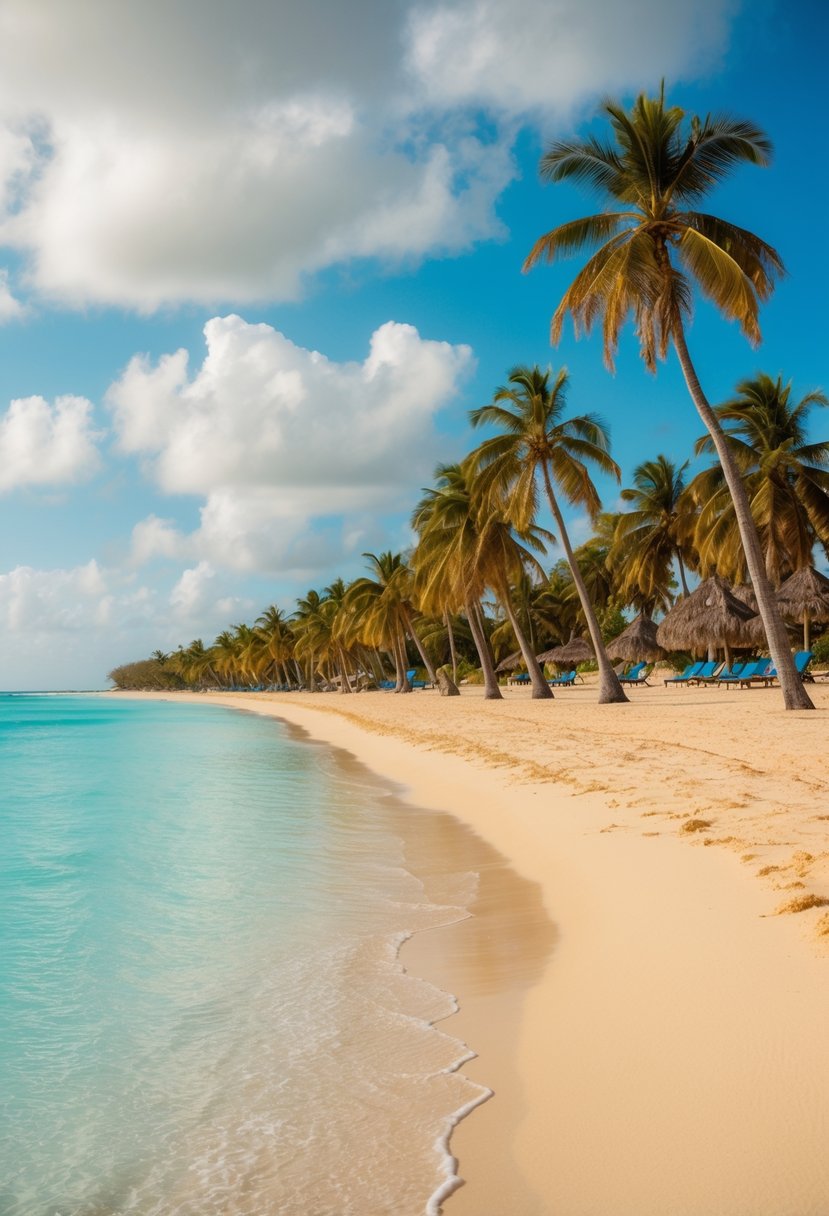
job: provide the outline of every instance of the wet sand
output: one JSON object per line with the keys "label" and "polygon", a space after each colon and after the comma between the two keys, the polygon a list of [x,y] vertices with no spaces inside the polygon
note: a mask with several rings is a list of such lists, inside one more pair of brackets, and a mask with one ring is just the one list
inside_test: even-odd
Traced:
{"label": "wet sand", "polygon": [[[816,713],[784,713],[778,691],[636,689],[630,706],[597,706],[592,687],[561,691],[554,702],[532,702],[525,690],[512,691],[504,702],[486,703],[475,688],[446,701],[431,691],[394,695],[241,694],[209,698],[281,717],[354,754],[375,771],[403,785],[414,804],[452,812],[501,854],[475,921],[416,937],[406,949],[406,966],[456,993],[462,1005],[450,1028],[479,1054],[463,1071],[496,1090],[496,1096],[460,1125],[451,1141],[466,1183],[445,1205],[455,1216],[665,1216],[824,1216],[829,1208],[829,1057],[824,1047],[829,1008],[829,686],[815,688]],[[505,935],[516,957],[498,961],[485,925],[489,916],[526,918]],[[517,912],[508,893],[510,867],[539,893],[535,908],[524,887]],[[556,935],[539,949],[550,921]]]}

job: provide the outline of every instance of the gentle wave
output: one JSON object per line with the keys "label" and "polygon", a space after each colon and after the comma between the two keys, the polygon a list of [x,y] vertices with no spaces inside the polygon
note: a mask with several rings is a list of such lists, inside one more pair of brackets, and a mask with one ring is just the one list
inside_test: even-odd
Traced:
{"label": "gentle wave", "polygon": [[331,751],[295,741],[276,723],[218,709],[94,698],[0,697],[0,758],[5,782],[0,824],[1,971],[0,1111],[12,1134],[0,1156],[0,1210],[4,1216],[267,1216],[401,1216],[435,1212],[458,1183],[448,1139],[457,1121],[490,1095],[458,1073],[472,1053],[438,1025],[455,1011],[454,998],[404,971],[398,952],[409,934],[462,919],[476,891],[475,874],[440,875],[440,903],[425,897],[423,882],[406,868],[404,843],[386,814],[387,792],[376,783],[344,771]]}

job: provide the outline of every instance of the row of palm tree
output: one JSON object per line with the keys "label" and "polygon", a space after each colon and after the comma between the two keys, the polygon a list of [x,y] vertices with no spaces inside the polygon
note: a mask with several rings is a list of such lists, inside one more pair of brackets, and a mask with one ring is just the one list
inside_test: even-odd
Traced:
{"label": "row of palm tree", "polygon": [[[166,670],[193,686],[339,687],[345,693],[362,681],[382,682],[391,675],[397,692],[410,691],[405,672],[413,661],[434,681],[438,665],[449,664],[457,681],[458,656],[480,669],[486,698],[501,697],[496,665],[508,652],[520,651],[535,697],[550,697],[550,687],[536,656],[543,647],[586,630],[598,661],[600,701],[620,700],[626,696],[606,655],[605,641],[624,624],[622,609],[654,614],[670,606],[678,590],[687,595],[689,577],[717,573],[737,584],[747,581],[747,565],[736,520],[716,464],[687,479],[688,460],[679,466],[662,454],[638,466],[620,498],[629,509],[616,513],[603,512],[590,467],[618,479],[606,425],[593,413],[566,417],[567,373],[519,366],[486,406],[472,412],[472,424],[495,431],[457,464],[439,466],[411,515],[416,542],[407,554],[365,554],[368,572],[348,584],[341,578],[300,598],[292,615],[272,605],[254,623],[223,631],[209,648],[200,639],[168,656],[158,655]],[[816,546],[829,556],[829,441],[806,442],[809,411],[829,405],[826,396],[815,391],[794,403],[789,386],[762,375],[739,385],[736,397],[716,409],[727,441],[739,464],[770,582],[777,588],[792,572],[809,564]],[[562,512],[562,501],[586,511],[594,521],[595,534],[577,548],[571,544]],[[555,537],[538,519],[547,508],[566,556],[546,572],[541,561]],[[696,454],[709,450],[701,439]]]}
{"label": "row of palm tree", "polygon": [[[673,349],[705,431],[695,454],[715,453],[718,462],[686,484],[687,463],[678,466],[662,455],[639,466],[621,498],[631,509],[619,518],[603,516],[590,468],[618,478],[605,424],[593,414],[565,417],[567,374],[520,366],[470,421],[491,433],[463,462],[440,467],[412,516],[417,542],[410,555],[369,555],[370,574],[347,587],[341,580],[301,601],[288,627],[293,638],[290,660],[311,686],[323,670],[347,688],[350,669],[391,662],[398,690],[404,691],[408,645],[415,645],[431,675],[440,638],[445,638],[455,659],[455,623],[462,620],[474,644],[488,697],[499,697],[491,638],[507,634],[524,658],[536,697],[550,695],[538,662],[533,629],[558,628],[575,604],[598,660],[600,701],[627,700],[606,654],[598,602],[658,611],[671,600],[675,570],[685,593],[688,571],[719,572],[752,584],[787,708],[813,708],[797,674],[774,592],[786,572],[809,565],[815,544],[829,540],[829,444],[807,442],[806,422],[810,409],[827,403],[818,392],[793,405],[789,387],[764,375],[740,384],[735,400],[718,406],[707,401],[688,348],[686,331],[696,289],[755,344],[760,341],[759,310],[785,268],[777,251],[755,234],[699,209],[704,197],[741,164],[768,165],[771,142],[755,124],[725,116],[698,118],[666,103],[664,84],[657,97],[639,96],[629,111],[611,100],[602,106],[612,137],[554,141],[540,161],[543,179],[588,186],[604,203],[597,213],[558,226],[537,240],[524,268],[590,250],[588,259],[554,310],[550,338],[557,345],[568,314],[578,336],[601,323],[605,361],[611,371],[623,327],[632,320],[649,372]],[[221,681],[237,668],[251,671],[256,654],[288,676],[288,659],[270,654],[267,628],[257,623],[186,659]],[[597,535],[577,552],[569,541],[561,504],[585,509],[597,525]],[[539,560],[552,536],[538,519],[544,502],[567,560],[545,576]],[[494,616],[484,609],[487,594],[494,598]],[[557,599],[558,623],[550,625]]]}

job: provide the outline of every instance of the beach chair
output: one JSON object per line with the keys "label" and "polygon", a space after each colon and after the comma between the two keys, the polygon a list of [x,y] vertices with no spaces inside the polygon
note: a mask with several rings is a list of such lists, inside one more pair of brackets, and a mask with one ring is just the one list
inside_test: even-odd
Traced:
{"label": "beach chair", "polygon": [[563,674],[559,676],[548,680],[548,684],[552,687],[572,687],[577,679],[577,671],[574,669],[569,672]]}
{"label": "beach chair", "polygon": [[730,680],[724,681],[726,687],[732,687],[743,688],[762,685],[767,687],[773,676],[773,668],[769,657],[761,657],[753,662],[747,663],[739,675]]}
{"label": "beach chair", "polygon": [[522,672],[523,673],[514,674],[508,678],[508,684],[518,684],[522,685],[530,683],[530,677],[528,673]]}
{"label": "beach chair", "polygon": [[733,663],[730,668],[726,665],[718,672],[714,675],[709,677],[702,677],[701,675],[697,678],[697,682],[701,685],[710,685],[722,687],[739,678],[743,673],[748,664],[745,660],[738,663]]}
{"label": "beach chair", "polygon": [[639,685],[648,684],[648,662],[641,662],[630,669],[626,675],[619,677],[620,683],[626,685]]}
{"label": "beach chair", "polygon": [[673,677],[664,678],[664,686],[672,683],[685,684],[699,672],[704,667],[704,661],[698,661],[688,665],[683,672]]}
{"label": "beach chair", "polygon": [[703,663],[699,671],[695,674],[690,676],[688,682],[690,684],[698,684],[713,677],[723,665],[719,660],[710,660]]}
{"label": "beach chair", "polygon": [[[814,682],[814,677],[807,671],[813,657],[813,651],[799,651],[793,657],[795,669],[803,682]],[[767,686],[779,678],[775,666],[770,666],[763,674],[754,677],[755,681],[760,680]]]}

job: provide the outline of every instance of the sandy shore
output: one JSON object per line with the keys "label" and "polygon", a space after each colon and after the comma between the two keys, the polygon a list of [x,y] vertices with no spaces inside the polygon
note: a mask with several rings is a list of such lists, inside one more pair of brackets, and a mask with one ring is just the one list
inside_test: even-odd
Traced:
{"label": "sandy shore", "polygon": [[[777,691],[636,689],[630,706],[597,706],[591,687],[561,691],[554,702],[532,702],[524,689],[488,704],[474,688],[451,700],[423,690],[410,695],[212,695],[208,699],[278,716],[351,753],[378,773],[402,785],[413,804],[450,811],[493,846],[491,873],[472,927],[419,935],[405,957],[407,966],[457,993],[463,1007],[449,1028],[479,1053],[463,1071],[495,1089],[497,1096],[460,1125],[452,1141],[466,1185],[446,1203],[455,1216],[817,1216],[829,1213],[829,823],[829,689],[828,685],[812,689],[818,712],[786,714]],[[487,918],[511,917],[515,958],[487,961]],[[525,882],[519,915],[509,905],[509,868]]]}

